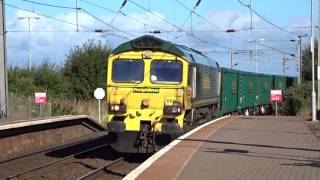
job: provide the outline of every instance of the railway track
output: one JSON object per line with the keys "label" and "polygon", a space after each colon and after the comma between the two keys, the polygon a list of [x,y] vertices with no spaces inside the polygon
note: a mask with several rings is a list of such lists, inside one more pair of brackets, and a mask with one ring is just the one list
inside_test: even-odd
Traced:
{"label": "railway track", "polygon": [[102,134],[79,142],[75,142],[58,147],[45,149],[45,150],[29,153],[13,158],[0,161],[0,179],[99,179],[99,177],[111,179],[120,179],[144,161],[147,157],[138,158],[133,158],[117,152],[112,149],[106,137],[106,134]]}
{"label": "railway track", "polygon": [[25,153],[21,155],[12,157],[7,159],[1,160],[0,159],[0,164],[1,164],[12,161],[19,159],[24,158],[41,153],[45,153],[57,151],[62,149],[67,148],[78,145],[84,143],[100,139],[101,138],[103,138],[108,135],[107,134],[106,132],[101,132],[103,133],[98,133],[92,137],[85,138],[82,140],[80,140],[69,143],[63,145],[50,147],[35,151],[29,152],[30,153]]}
{"label": "railway track", "polygon": [[109,146],[111,145],[109,144],[106,144],[82,151],[78,153],[74,154],[68,156],[57,160],[51,161],[47,163],[37,166],[34,167],[20,172],[16,173],[12,175],[10,175],[5,179],[14,179],[26,174],[33,172],[38,170],[49,166],[66,160],[72,158],[74,158],[79,155],[86,153],[91,152],[104,147]]}
{"label": "railway track", "polygon": [[100,131],[74,140],[68,143],[56,146],[52,146],[38,150],[35,150],[7,158],[0,159],[0,180],[5,179],[87,179],[121,179],[133,170],[152,154],[141,154],[137,155],[129,154],[124,154],[117,152],[111,148],[110,144],[112,140],[111,136],[108,136],[108,132],[104,131]]}
{"label": "railway track", "polygon": [[99,173],[105,170],[106,168],[111,166],[124,160],[124,158],[122,157],[119,158],[113,161],[107,163],[101,166],[96,169],[94,169],[94,170],[87,173],[77,178],[76,180],[80,180],[93,179],[97,179],[99,177]]}
{"label": "railway track", "polygon": [[151,155],[146,154],[132,155],[119,153],[113,150],[110,145],[111,139],[106,131],[101,131],[84,137],[62,145],[56,146],[52,146],[48,148],[29,152],[5,159],[0,160],[0,179],[61,179],[121,179],[133,170]]}

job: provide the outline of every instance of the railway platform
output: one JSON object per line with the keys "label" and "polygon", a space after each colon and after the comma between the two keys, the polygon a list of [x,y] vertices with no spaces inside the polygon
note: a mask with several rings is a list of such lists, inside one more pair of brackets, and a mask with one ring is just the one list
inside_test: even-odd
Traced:
{"label": "railway platform", "polygon": [[320,142],[318,138],[310,129],[305,121],[301,118],[297,117],[251,116],[247,117],[243,116],[225,117],[206,124],[193,132],[185,135],[174,141],[168,146],[158,152],[129,174],[123,179],[176,179],[180,180],[207,179],[221,179],[225,180],[234,179],[254,180],[259,179],[289,179],[320,179]]}
{"label": "railway platform", "polygon": [[38,119],[20,120],[6,120],[0,122],[0,142],[1,146],[0,151],[0,160],[1,162],[24,154],[28,154],[34,151],[37,151],[45,148],[52,147],[73,141],[77,141],[82,138],[91,137],[101,132],[107,135],[106,129],[87,116],[83,115],[77,115],[75,116],[62,116],[42,118]]}

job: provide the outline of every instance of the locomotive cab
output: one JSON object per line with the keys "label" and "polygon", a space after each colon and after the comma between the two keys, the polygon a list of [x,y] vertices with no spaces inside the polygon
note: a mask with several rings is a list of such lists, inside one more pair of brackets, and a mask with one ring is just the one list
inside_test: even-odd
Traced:
{"label": "locomotive cab", "polygon": [[[122,53],[110,58],[109,62],[107,90],[108,112],[108,129],[111,133],[115,133],[117,139],[113,146],[117,151],[136,152],[151,152],[155,150],[157,146],[164,142],[163,139],[174,138],[181,134],[183,125],[184,103],[186,88],[186,73],[187,63],[180,58],[172,55],[160,52],[143,51],[133,53],[129,52]],[[165,135],[167,138],[160,138]],[[135,56],[140,53],[140,56]]]}

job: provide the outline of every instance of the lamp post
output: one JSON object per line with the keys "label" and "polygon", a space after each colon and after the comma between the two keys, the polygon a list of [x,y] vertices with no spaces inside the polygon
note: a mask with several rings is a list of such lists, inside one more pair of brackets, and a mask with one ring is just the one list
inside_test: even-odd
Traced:
{"label": "lamp post", "polygon": [[298,55],[300,55],[296,58],[298,58],[298,84],[301,84],[302,82],[302,45],[301,47],[302,41],[301,36],[298,36]]}
{"label": "lamp post", "polygon": [[258,71],[258,41],[264,41],[264,40],[262,37],[261,39],[255,40],[256,46],[256,48],[255,53],[256,51],[255,56],[256,56],[255,59],[255,73],[259,72]]}
{"label": "lamp post", "polygon": [[231,50],[230,55],[230,60],[231,58],[230,67],[232,70],[234,66],[238,65],[238,63],[234,63],[233,60],[233,54],[239,54],[236,52],[232,52]]}
{"label": "lamp post", "polygon": [[264,39],[262,38],[258,39],[249,39],[248,41],[252,43],[253,42],[255,42],[255,73],[259,72],[258,71],[258,41],[264,41]]}
{"label": "lamp post", "polygon": [[29,68],[31,71],[32,65],[32,60],[31,55],[32,57],[31,48],[31,29],[30,25],[31,27],[30,23],[31,19],[41,19],[38,17],[33,17],[30,16],[26,17],[20,17],[17,19],[24,20],[22,19],[27,19],[28,21],[28,30],[29,34],[28,38],[29,44]]}
{"label": "lamp post", "polygon": [[312,100],[312,121],[316,121],[316,102],[315,85],[315,69],[314,64],[315,66],[314,57],[314,31],[313,14],[313,0],[311,0],[311,44],[312,60],[312,92],[311,96]]}
{"label": "lamp post", "polygon": [[[231,46],[230,53],[230,67],[232,70],[233,64],[233,56],[232,41],[232,35],[230,35]],[[229,33],[233,33],[237,31],[234,29],[228,29],[223,32]]]}

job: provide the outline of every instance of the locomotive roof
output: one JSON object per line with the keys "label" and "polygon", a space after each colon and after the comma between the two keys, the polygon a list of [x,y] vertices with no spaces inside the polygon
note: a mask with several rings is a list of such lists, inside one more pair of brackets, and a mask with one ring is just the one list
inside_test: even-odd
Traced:
{"label": "locomotive roof", "polygon": [[220,71],[235,73],[243,74],[248,75],[261,76],[265,76],[270,77],[274,75],[270,74],[259,73],[244,71],[235,69],[231,69],[224,67],[219,68],[222,70]]}
{"label": "locomotive roof", "polygon": [[178,56],[187,58],[190,62],[194,62],[202,64],[216,64],[216,62],[203,54],[201,52],[185,46],[176,44],[172,42],[163,40],[159,38],[150,35],[146,35],[140,37],[124,43],[120,45],[112,51],[112,54],[116,54],[129,51],[136,50],[154,50],[158,51],[167,52],[175,55]]}

